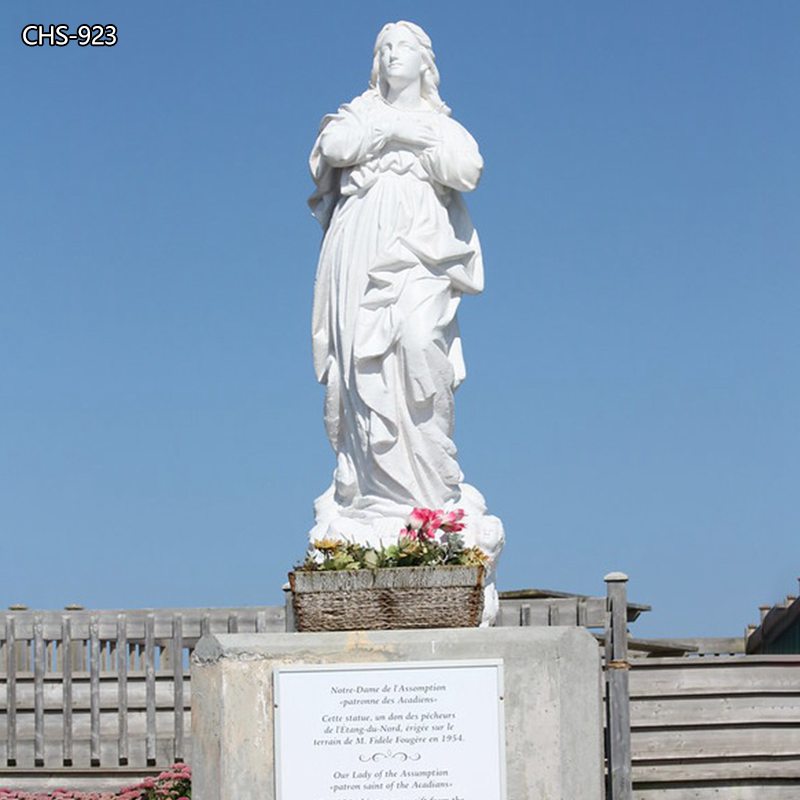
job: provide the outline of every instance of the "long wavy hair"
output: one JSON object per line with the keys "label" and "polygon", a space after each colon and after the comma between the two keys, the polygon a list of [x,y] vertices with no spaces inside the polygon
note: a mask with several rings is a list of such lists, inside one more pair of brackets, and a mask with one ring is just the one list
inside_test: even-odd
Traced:
{"label": "long wavy hair", "polygon": [[369,87],[386,97],[388,88],[380,76],[380,51],[386,36],[396,27],[401,26],[410,32],[419,46],[422,57],[423,65],[421,80],[421,96],[434,110],[450,116],[451,111],[441,98],[438,89],[440,81],[440,75],[435,63],[435,56],[430,38],[422,28],[414,23],[403,20],[386,24],[381,30],[377,36],[374,48],[374,55]]}

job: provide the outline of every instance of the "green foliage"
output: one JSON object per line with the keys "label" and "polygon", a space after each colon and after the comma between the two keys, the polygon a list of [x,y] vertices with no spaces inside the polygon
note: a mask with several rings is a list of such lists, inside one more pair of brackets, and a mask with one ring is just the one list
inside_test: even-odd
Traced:
{"label": "green foliage", "polygon": [[303,571],[377,569],[384,568],[451,565],[466,566],[485,565],[488,561],[486,554],[477,547],[466,548],[462,534],[454,532],[445,532],[438,538],[402,532],[396,543],[378,548],[338,539],[328,539],[316,540],[310,548],[303,563],[295,568]]}

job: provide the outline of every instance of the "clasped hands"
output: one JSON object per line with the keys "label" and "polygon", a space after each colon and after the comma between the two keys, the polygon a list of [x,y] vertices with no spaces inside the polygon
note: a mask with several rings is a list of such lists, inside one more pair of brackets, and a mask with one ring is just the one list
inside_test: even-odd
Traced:
{"label": "clasped hands", "polygon": [[437,145],[440,140],[436,126],[422,115],[414,116],[403,114],[396,117],[388,132],[387,138],[398,143],[410,146],[414,148],[423,150]]}

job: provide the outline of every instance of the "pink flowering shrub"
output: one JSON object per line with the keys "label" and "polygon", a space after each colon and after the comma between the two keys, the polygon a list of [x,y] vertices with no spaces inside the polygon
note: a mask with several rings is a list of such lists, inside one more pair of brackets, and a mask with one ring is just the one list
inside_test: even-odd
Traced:
{"label": "pink flowering shrub", "polygon": [[29,792],[4,789],[0,788],[0,800],[191,800],[191,770],[188,764],[176,763],[171,768],[154,778],[148,778],[140,783],[126,787],[117,792],[82,792],[63,789],[57,789],[50,792]]}

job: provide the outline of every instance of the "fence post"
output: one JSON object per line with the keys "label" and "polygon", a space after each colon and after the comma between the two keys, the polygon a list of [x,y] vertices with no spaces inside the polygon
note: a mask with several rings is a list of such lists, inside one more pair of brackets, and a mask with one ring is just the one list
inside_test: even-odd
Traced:
{"label": "fence post", "polygon": [[291,584],[285,583],[282,588],[284,593],[285,615],[285,632],[296,632],[296,625],[294,613],[293,598],[290,585]]}
{"label": "fence post", "polygon": [[117,615],[117,686],[118,698],[117,702],[118,708],[118,765],[128,766],[129,751],[128,742],[128,675],[130,652],[127,634],[127,617],[123,612]]}
{"label": "fence post", "polygon": [[90,705],[90,765],[94,767],[100,766],[101,760],[101,746],[100,723],[101,719],[100,704],[100,650],[99,627],[99,616],[94,614],[90,616],[89,629]]}
{"label": "fence post", "polygon": [[63,753],[62,758],[63,766],[72,766],[73,752],[73,737],[72,722],[73,700],[72,686],[73,652],[71,618],[67,615],[62,615],[61,628],[62,632],[61,653],[62,675],[62,697]]}
{"label": "fence post", "polygon": [[39,767],[44,766],[44,748],[45,736],[44,725],[45,721],[44,712],[44,680],[46,664],[45,659],[45,647],[42,616],[36,615],[33,622],[34,646],[34,754],[34,766]]}
{"label": "fence post", "polygon": [[16,721],[17,701],[16,681],[17,663],[17,650],[15,632],[15,616],[6,616],[6,652],[7,656],[6,701],[7,716],[6,721],[7,732],[6,761],[6,766],[16,766],[17,725]]}
{"label": "fence post", "polygon": [[605,645],[607,731],[608,735],[608,800],[631,800],[632,796],[629,677],[628,645],[627,632],[627,586],[628,576],[620,572],[612,572],[604,577],[607,587],[607,617]]}
{"label": "fence post", "polygon": [[156,720],[156,680],[154,631],[155,627],[155,614],[147,614],[145,621],[145,665],[146,697],[145,701],[146,709],[146,736],[145,740],[146,762],[149,767],[155,765],[157,759]]}
{"label": "fence post", "polygon": [[184,750],[184,695],[183,638],[183,618],[181,614],[176,614],[173,618],[172,652],[173,668],[174,710],[174,760],[183,762],[185,757]]}

